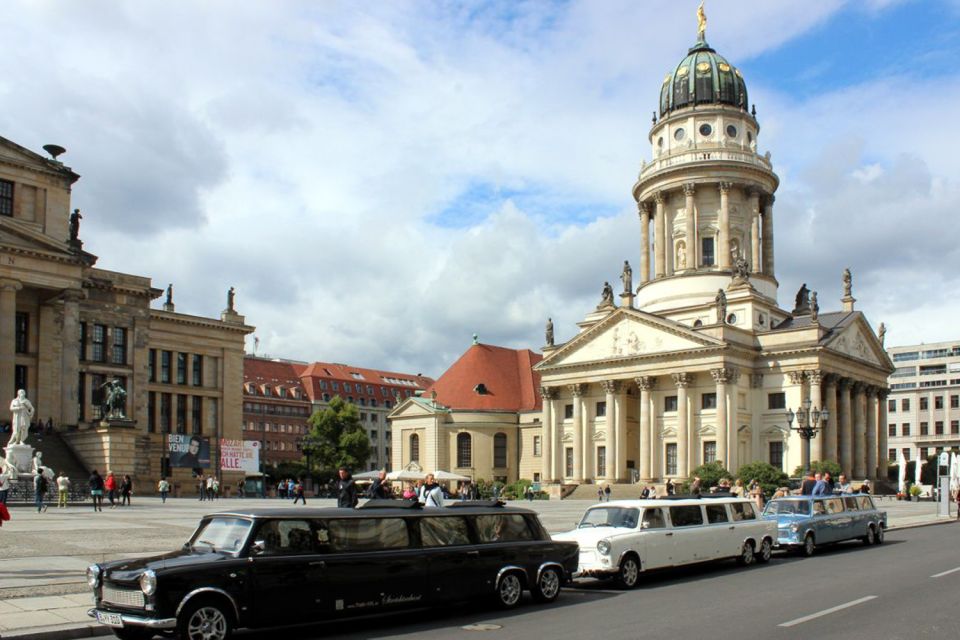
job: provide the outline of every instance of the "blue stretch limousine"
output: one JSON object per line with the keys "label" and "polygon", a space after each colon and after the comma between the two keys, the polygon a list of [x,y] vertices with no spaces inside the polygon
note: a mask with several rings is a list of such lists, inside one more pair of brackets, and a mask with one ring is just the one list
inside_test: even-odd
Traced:
{"label": "blue stretch limousine", "polygon": [[882,543],[887,523],[887,513],[876,508],[870,495],[862,494],[846,494],[827,496],[797,496],[774,499],[769,502],[763,512],[763,518],[778,521],[778,547],[797,550],[807,557],[813,555],[817,546],[849,540],[858,539],[869,545]]}

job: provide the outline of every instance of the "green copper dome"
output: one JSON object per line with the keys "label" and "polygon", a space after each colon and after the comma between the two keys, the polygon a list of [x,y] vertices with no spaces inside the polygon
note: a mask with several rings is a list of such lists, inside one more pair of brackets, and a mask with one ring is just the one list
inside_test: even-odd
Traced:
{"label": "green copper dome", "polygon": [[660,93],[660,113],[661,117],[677,109],[700,104],[728,104],[748,112],[748,97],[745,83],[740,73],[702,39],[689,49],[688,54],[672,72],[665,77]]}

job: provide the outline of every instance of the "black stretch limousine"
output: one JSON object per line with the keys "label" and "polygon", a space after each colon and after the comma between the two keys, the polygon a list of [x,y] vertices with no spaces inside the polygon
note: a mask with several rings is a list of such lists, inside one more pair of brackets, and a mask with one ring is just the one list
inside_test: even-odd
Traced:
{"label": "black stretch limousine", "polygon": [[457,503],[447,508],[423,509],[413,501],[371,501],[357,509],[251,509],[207,515],[184,548],[161,556],[92,565],[87,576],[97,604],[89,613],[123,640],[139,640],[174,631],[181,639],[223,640],[235,629],[303,624],[345,616],[379,613],[449,601],[489,598],[504,608],[519,604],[523,591],[528,589],[537,602],[552,602],[578,566],[578,544],[552,541],[533,511],[491,503]]}

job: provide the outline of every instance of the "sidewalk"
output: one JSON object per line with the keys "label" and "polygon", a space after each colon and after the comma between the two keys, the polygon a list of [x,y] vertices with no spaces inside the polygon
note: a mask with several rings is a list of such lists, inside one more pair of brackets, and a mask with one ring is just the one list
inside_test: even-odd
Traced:
{"label": "sidewalk", "polygon": [[[85,570],[89,564],[120,558],[151,555],[177,548],[191,533],[202,515],[235,507],[282,506],[286,502],[275,499],[222,500],[211,503],[188,499],[169,499],[165,505],[155,498],[139,498],[133,506],[96,513],[88,507],[72,507],[38,514],[30,507],[12,509],[13,519],[0,529],[0,639],[53,640],[111,635],[110,630],[91,621],[85,612],[92,607],[92,595],[86,583]],[[936,504],[929,502],[882,501],[877,505],[888,512],[889,530],[951,522],[955,520],[936,517]],[[515,504],[537,511],[546,528],[553,533],[572,528],[590,503],[586,501],[523,501]],[[334,500],[310,500],[310,506],[335,506]]]}

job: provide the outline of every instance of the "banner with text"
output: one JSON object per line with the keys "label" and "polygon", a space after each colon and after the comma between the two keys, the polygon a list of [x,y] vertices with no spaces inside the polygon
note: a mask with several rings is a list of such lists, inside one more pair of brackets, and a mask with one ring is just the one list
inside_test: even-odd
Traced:
{"label": "banner with text", "polygon": [[221,470],[239,470],[256,474],[259,470],[260,441],[248,441],[220,439]]}
{"label": "banner with text", "polygon": [[210,468],[210,443],[209,438],[195,435],[179,434],[168,434],[168,449],[171,467],[198,469]]}

